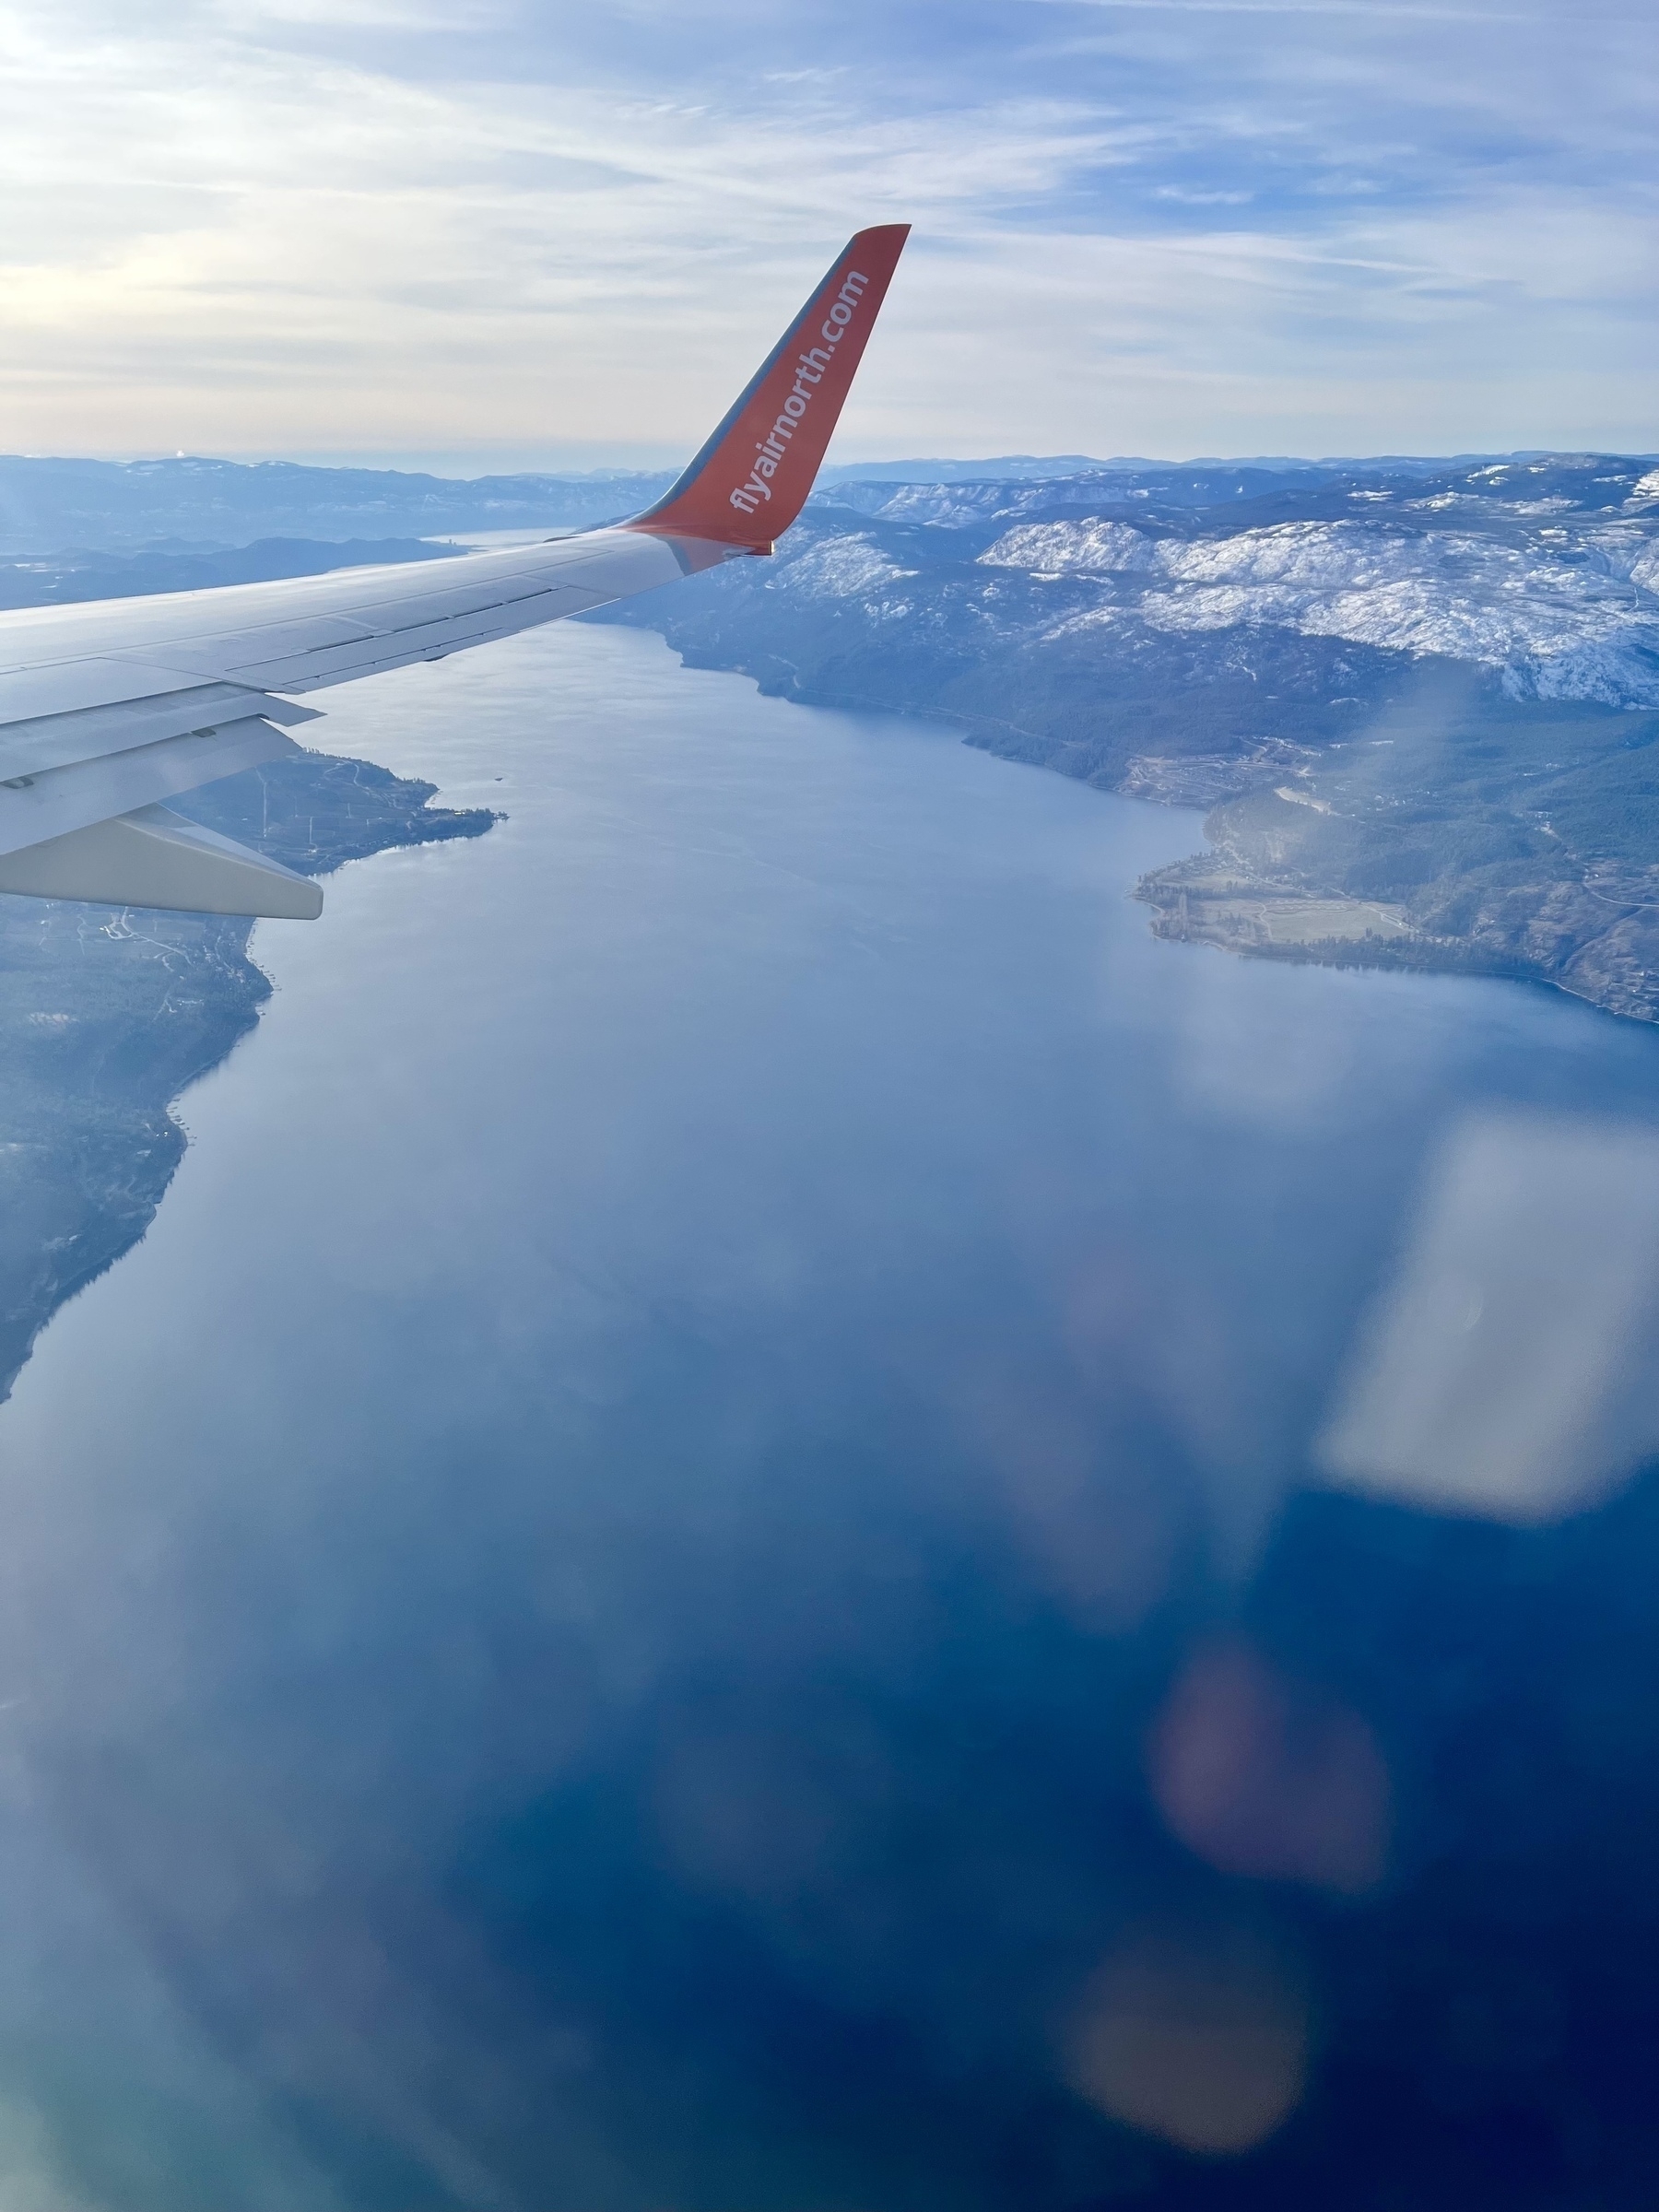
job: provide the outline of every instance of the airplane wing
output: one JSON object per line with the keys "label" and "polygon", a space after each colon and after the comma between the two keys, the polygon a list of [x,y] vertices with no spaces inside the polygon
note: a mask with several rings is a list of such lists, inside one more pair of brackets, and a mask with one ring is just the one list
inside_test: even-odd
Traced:
{"label": "airplane wing", "polygon": [[662,501],[626,523],[509,551],[470,554],[435,564],[357,569],[330,575],[0,615],[0,891],[222,913],[313,918],[323,907],[318,885],[170,811],[167,798],[300,749],[288,732],[319,717],[298,699],[320,688],[486,642],[628,596],[732,559],[768,553],[804,505],[909,231],[896,224],[856,233],[715,432]]}

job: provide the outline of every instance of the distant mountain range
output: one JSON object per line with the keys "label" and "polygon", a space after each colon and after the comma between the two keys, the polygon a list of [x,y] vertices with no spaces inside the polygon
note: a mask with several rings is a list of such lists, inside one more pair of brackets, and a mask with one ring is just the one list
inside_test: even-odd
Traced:
{"label": "distant mountain range", "polygon": [[[184,456],[124,463],[0,454],[0,558],[74,550],[109,554],[148,548],[187,554],[245,547],[257,539],[292,537],[313,541],[417,539],[462,532],[586,526],[638,512],[666,488],[674,472],[600,471],[583,474],[509,473],[465,480],[418,473],[273,462],[252,464]],[[1007,456],[983,461],[926,460],[832,465],[824,472],[825,488],[853,483],[926,485],[1076,481],[1166,487],[1174,497],[1191,474],[1216,498],[1242,496],[1226,489],[1227,478],[1240,476],[1253,487],[1284,478],[1322,480],[1333,471],[1387,472],[1394,477],[1419,477],[1499,460],[1536,461],[1543,455],[1311,463],[1283,457],[1169,464],[1135,459],[1095,460],[1086,456]]]}
{"label": "distant mountain range", "polygon": [[584,477],[501,476],[465,480],[393,471],[310,466],[280,462],[244,464],[186,456],[124,464],[31,456],[0,456],[0,558],[73,549],[116,554],[147,548],[191,554],[241,547],[257,539],[296,537],[311,541],[416,539],[464,531],[581,527],[638,511],[672,481],[670,472],[603,474]]}

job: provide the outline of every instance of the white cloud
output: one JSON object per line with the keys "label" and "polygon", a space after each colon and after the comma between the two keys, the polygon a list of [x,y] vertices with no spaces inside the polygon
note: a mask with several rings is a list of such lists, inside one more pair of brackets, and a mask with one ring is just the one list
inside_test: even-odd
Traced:
{"label": "white cloud", "polygon": [[[1416,94],[1375,41],[1241,29],[1217,53],[1169,9],[1103,11],[1136,22],[1102,73],[1041,41],[1050,26],[1100,21],[1100,9],[1030,5],[1007,12],[1019,35],[1001,55],[945,42],[927,74],[848,66],[832,30],[757,1],[710,19],[707,65],[679,72],[672,15],[599,7],[587,46],[500,4],[441,9],[421,0],[224,0],[131,14],[19,0],[0,7],[0,188],[12,213],[0,259],[8,324],[0,382],[11,443],[37,450],[325,451],[665,457],[700,441],[853,221],[910,217],[918,233],[847,425],[842,451],[1248,451],[1655,441],[1649,419],[1650,211],[1596,177],[1484,177],[1425,155],[1423,190],[1401,195],[1398,126],[1406,104],[1443,138],[1449,98],[1433,70]],[[1464,100],[1534,129],[1538,86],[1509,61]],[[923,40],[927,12],[900,10],[881,35]],[[1628,84],[1585,121],[1622,130]],[[1217,228],[1217,212],[1250,205],[1249,229]]]}

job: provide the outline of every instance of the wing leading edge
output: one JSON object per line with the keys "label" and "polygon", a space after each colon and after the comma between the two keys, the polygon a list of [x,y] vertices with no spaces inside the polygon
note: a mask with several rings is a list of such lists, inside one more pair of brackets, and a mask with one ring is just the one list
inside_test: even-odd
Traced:
{"label": "wing leading edge", "polygon": [[286,729],[318,717],[293,696],[446,654],[623,598],[732,559],[765,554],[804,505],[908,233],[908,226],[881,226],[854,236],[724,421],[665,500],[631,521],[529,547],[462,556],[434,566],[358,569],[325,576],[0,615],[0,891],[214,912],[309,918],[321,911],[322,893],[311,881],[167,811],[163,802],[214,780],[297,751]]}

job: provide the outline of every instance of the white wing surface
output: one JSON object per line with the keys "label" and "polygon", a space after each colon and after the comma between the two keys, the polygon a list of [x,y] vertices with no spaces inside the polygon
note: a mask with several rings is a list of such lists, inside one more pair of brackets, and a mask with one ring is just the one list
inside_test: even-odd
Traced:
{"label": "white wing surface", "polygon": [[0,615],[0,892],[305,919],[322,911],[317,885],[171,812],[161,802],[229,774],[296,752],[287,729],[318,718],[299,698],[335,684],[444,655],[644,591],[733,558],[767,553],[804,502],[904,241],[902,225],[855,235],[724,423],[663,502],[632,522],[509,551],[174,594]]}

